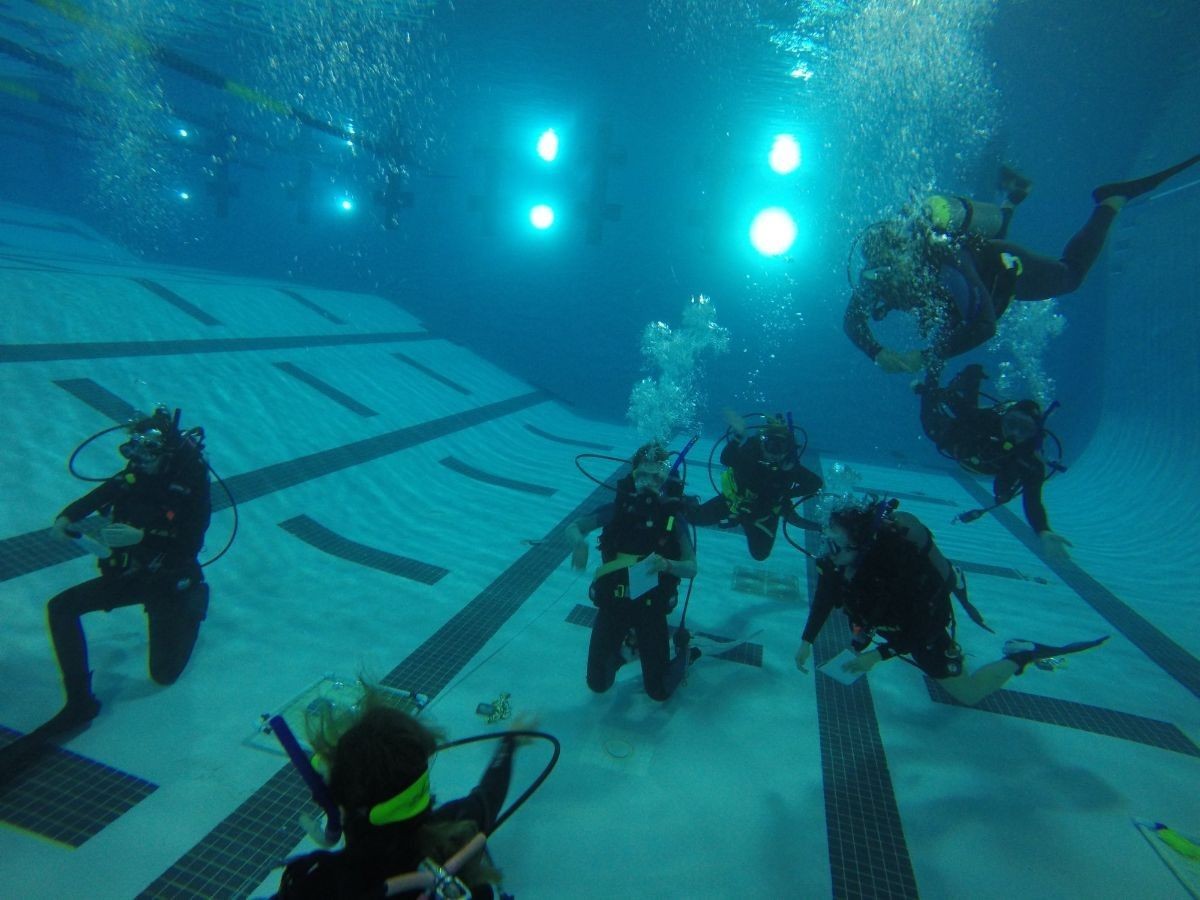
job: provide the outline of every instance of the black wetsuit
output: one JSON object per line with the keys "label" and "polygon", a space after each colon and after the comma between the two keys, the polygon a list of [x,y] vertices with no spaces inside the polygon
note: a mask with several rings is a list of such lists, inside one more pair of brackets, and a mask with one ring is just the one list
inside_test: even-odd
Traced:
{"label": "black wetsuit", "polygon": [[[598,609],[589,646],[586,683],[595,692],[609,690],[623,661],[619,651],[631,628],[635,634],[645,690],[652,699],[664,702],[680,683],[687,665],[686,653],[670,658],[667,616],[676,606],[679,577],[659,572],[657,585],[641,597],[628,598],[628,571],[624,567],[603,575],[592,583],[589,595]],[[630,477],[619,482],[617,501],[598,510],[592,517],[603,529],[599,540],[602,562],[611,562],[620,554],[636,555],[640,560],[653,552],[669,560],[680,561],[684,542],[691,543],[678,497],[635,491]]]}
{"label": "black wetsuit", "polygon": [[865,647],[873,633],[885,640],[876,648],[884,659],[899,655],[910,656],[920,669],[936,680],[962,675],[964,659],[953,637],[953,614],[950,597],[957,578],[951,566],[938,549],[929,531],[913,516],[898,512],[893,520],[884,522],[869,548],[864,553],[851,577],[847,578],[845,570],[834,566],[827,558],[820,560],[817,588],[802,638],[812,644],[834,608],[843,607],[854,631],[856,647]]}
{"label": "black wetsuit", "polygon": [[873,360],[883,348],[870,331],[869,318],[881,319],[894,309],[917,314],[922,332],[931,343],[928,355],[945,360],[979,346],[995,335],[998,321],[1013,300],[1042,300],[1076,291],[1100,253],[1117,211],[1106,205],[1097,205],[1083,228],[1071,238],[1059,259],[1043,256],[1004,239],[984,239],[968,235],[957,248],[953,244],[926,247],[925,258],[916,262],[920,284],[895,284],[885,277],[875,281],[859,281],[844,315],[844,329],[851,341]]}
{"label": "black wetsuit", "polygon": [[[422,829],[439,824],[470,821],[486,835],[492,831],[507,794],[511,775],[514,738],[505,736],[478,785],[466,796],[436,807],[412,820],[380,826],[371,825],[363,816],[356,822],[347,821],[347,848],[338,852],[318,851],[294,858],[287,862],[276,897],[280,900],[359,900],[366,897],[382,897],[381,886],[388,878],[414,872],[432,848],[422,848]],[[494,896],[492,884],[468,882],[472,897],[489,898]],[[415,897],[420,892],[408,892],[394,896]],[[443,865],[448,859],[442,858],[436,861]]]}
{"label": "black wetsuit", "polygon": [[110,558],[98,560],[101,576],[70,588],[52,598],[47,605],[49,628],[69,701],[90,695],[87,645],[79,617],[87,613],[144,603],[148,619],[150,676],[160,684],[172,684],[186,667],[207,610],[208,592],[198,560],[211,514],[208,469],[198,449],[187,443],[165,461],[161,472],[147,474],[128,467],[64,509],[59,515],[74,523],[97,511],[118,522],[142,529],[145,537],[136,545],[114,549]]}
{"label": "black wetsuit", "polygon": [[688,511],[689,522],[696,525],[711,525],[723,522],[735,522],[743,528],[751,556],[756,560],[765,560],[769,555],[775,542],[780,516],[786,514],[790,523],[804,526],[805,522],[794,514],[793,501],[811,496],[820,490],[823,482],[820,476],[806,468],[793,458],[786,467],[764,459],[761,440],[753,439],[741,441],[731,438],[721,451],[720,462],[731,470],[733,498],[723,493]]}
{"label": "black wetsuit", "polygon": [[1002,413],[994,408],[979,408],[978,403],[983,370],[977,365],[970,365],[958,374],[945,388],[939,388],[934,373],[927,378],[921,398],[921,421],[925,432],[943,454],[958,461],[971,471],[994,476],[993,495],[998,504],[1008,503],[1020,492],[1027,521],[1037,534],[1051,529],[1042,499],[1042,490],[1046,477],[1046,467],[1041,456],[1036,438],[1015,445],[1005,439],[1002,424]]}

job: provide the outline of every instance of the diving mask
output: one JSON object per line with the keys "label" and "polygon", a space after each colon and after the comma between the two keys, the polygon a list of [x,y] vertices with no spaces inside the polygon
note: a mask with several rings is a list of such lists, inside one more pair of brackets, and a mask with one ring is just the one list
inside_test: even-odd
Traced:
{"label": "diving mask", "polygon": [[1002,431],[1005,439],[1015,444],[1020,444],[1034,438],[1038,435],[1039,425],[1032,417],[1020,411],[1010,411],[1001,418]]}
{"label": "diving mask", "polygon": [[633,471],[633,479],[635,490],[639,492],[648,491],[658,492],[665,482],[668,474],[668,467],[666,461],[658,462],[645,461]]}
{"label": "diving mask", "polygon": [[166,447],[166,442],[162,431],[156,428],[151,428],[131,434],[128,441],[120,446],[119,450],[123,457],[138,465],[148,465],[153,463],[161,457]]}
{"label": "diving mask", "polygon": [[793,443],[790,439],[790,435],[785,433],[770,433],[764,435],[762,439],[762,450],[764,459],[773,464],[779,464],[785,461],[793,449]]}

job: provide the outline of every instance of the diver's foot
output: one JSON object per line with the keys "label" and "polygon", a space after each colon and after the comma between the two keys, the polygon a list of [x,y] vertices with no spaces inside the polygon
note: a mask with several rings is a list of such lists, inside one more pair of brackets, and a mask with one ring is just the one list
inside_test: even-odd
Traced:
{"label": "diver's foot", "polygon": [[695,663],[702,655],[702,650],[697,647],[691,647],[688,652],[688,665],[689,667]]}
{"label": "diver's foot", "polygon": [[1032,191],[1033,181],[1007,165],[1001,165],[999,172],[999,178],[998,182],[1000,190],[1005,193],[1008,203],[1014,207],[1024,201]]}
{"label": "diver's foot", "polygon": [[1029,664],[1035,664],[1039,661],[1064,656],[1094,648],[1108,640],[1109,635],[1094,640],[1078,642],[1060,646],[1049,646],[1022,639],[1007,640],[1004,646],[1003,656],[1018,665],[1016,674],[1020,675]]}
{"label": "diver's foot", "polygon": [[95,696],[88,694],[84,697],[69,699],[65,706],[52,718],[35,729],[33,733],[43,737],[56,737],[87,728],[100,711],[101,703]]}
{"label": "diver's foot", "polygon": [[1098,205],[1113,197],[1118,197],[1128,201],[1140,196],[1152,190],[1170,178],[1200,161],[1200,153],[1183,162],[1154,174],[1133,180],[1102,185],[1092,192],[1093,201]]}

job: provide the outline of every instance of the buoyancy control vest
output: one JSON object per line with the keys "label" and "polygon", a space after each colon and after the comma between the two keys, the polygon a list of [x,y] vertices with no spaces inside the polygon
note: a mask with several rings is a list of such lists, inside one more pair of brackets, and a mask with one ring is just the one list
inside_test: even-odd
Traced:
{"label": "buoyancy control vest", "polygon": [[[668,481],[663,493],[636,491],[631,477],[619,480],[612,518],[603,528],[599,541],[603,571],[606,565],[628,557],[630,564],[653,554],[677,561],[681,555],[681,540],[679,529],[686,527],[682,512],[682,483],[673,479]],[[592,584],[590,592],[592,600],[598,605],[616,599],[628,599],[628,574],[624,565],[604,572]],[[637,599],[641,602],[658,603],[667,611],[672,607],[680,579],[672,574],[658,573],[658,587]]]}
{"label": "buoyancy control vest", "polygon": [[929,531],[913,516],[899,512],[894,518],[882,524],[872,546],[850,583],[846,598],[846,611],[858,627],[902,634],[921,639],[929,632],[946,627],[952,622],[951,593],[958,581],[953,567],[937,548]]}

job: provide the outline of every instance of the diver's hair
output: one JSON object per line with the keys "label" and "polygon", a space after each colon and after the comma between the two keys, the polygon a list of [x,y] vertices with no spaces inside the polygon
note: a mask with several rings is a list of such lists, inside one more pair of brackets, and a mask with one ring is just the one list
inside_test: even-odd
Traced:
{"label": "diver's hair", "polygon": [[325,741],[323,749],[315,739],[313,745],[329,761],[331,794],[338,803],[350,810],[365,809],[389,799],[411,785],[428,767],[428,761],[437,749],[438,735],[404,711],[376,702],[365,708],[357,720],[340,736],[331,748]]}
{"label": "diver's hair", "polygon": [[830,515],[829,524],[839,526],[845,530],[854,546],[863,548],[872,541],[898,504],[893,500],[889,501],[872,494],[867,496],[862,502],[848,504],[835,509]]}
{"label": "diver's hair", "polygon": [[775,416],[768,416],[760,429],[760,438],[764,440],[775,437],[784,438],[792,448],[796,446],[795,436],[792,428],[782,414]]}
{"label": "diver's hair", "polygon": [[1034,399],[1024,399],[1012,403],[1005,411],[1006,415],[1009,412],[1016,412],[1024,414],[1032,418],[1040,424],[1043,414],[1041,406]]}
{"label": "diver's hair", "polygon": [[899,254],[903,253],[911,239],[910,230],[907,223],[899,217],[879,221],[868,227],[863,234],[861,249],[863,259],[869,265],[878,265],[891,261]]}
{"label": "diver's hair", "polygon": [[[363,682],[363,698],[352,711],[325,703],[306,723],[310,744],[329,763],[328,781],[332,798],[349,812],[345,825],[348,852],[385,859],[395,855],[389,848],[400,846],[416,849],[421,857],[445,863],[481,829],[472,821],[429,821],[428,811],[408,821],[380,827],[371,825],[367,816],[370,808],[391,798],[408,788],[425,772],[444,735],[391,704],[385,691]],[[500,873],[481,855],[466,866],[459,875],[468,885],[500,881]],[[431,797],[430,811],[436,800]]]}
{"label": "diver's hair", "polygon": [[165,406],[160,405],[150,414],[140,414],[125,425],[126,430],[131,434],[137,434],[144,433],[152,429],[157,429],[163,434],[164,440],[170,442],[177,438],[177,431],[174,418]]}
{"label": "diver's hair", "polygon": [[631,460],[631,467],[636,468],[648,460],[656,462],[662,462],[669,459],[670,454],[660,442],[656,441],[652,441],[640,447],[634,454]]}

